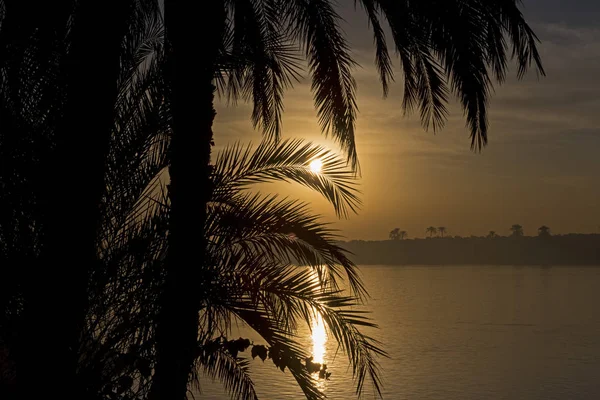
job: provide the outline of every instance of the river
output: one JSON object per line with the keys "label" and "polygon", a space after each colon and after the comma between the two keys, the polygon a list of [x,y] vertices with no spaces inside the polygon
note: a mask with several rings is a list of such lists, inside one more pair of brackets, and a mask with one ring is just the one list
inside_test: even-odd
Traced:
{"label": "river", "polygon": [[[383,394],[386,399],[442,400],[462,399],[530,399],[535,400],[600,399],[600,268],[590,267],[428,266],[397,267],[391,266],[365,266],[360,269],[372,297],[368,304],[380,329],[371,333],[384,344],[391,358],[380,360],[385,384]],[[356,399],[347,361],[316,320],[311,333],[308,328],[303,331],[305,344],[316,360],[326,362],[333,376],[328,380],[320,380],[319,385],[330,399]],[[263,363],[257,358],[251,362],[252,375],[261,399],[302,399],[302,394],[289,372],[282,373],[268,360]],[[203,380],[201,398],[228,399],[219,385]],[[373,398],[367,386],[366,398]]]}

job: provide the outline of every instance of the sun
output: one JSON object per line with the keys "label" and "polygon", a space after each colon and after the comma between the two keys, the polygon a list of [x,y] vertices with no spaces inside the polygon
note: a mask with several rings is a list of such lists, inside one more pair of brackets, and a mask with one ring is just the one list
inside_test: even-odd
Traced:
{"label": "sun", "polygon": [[320,173],[322,169],[322,161],[319,159],[315,159],[311,161],[309,165],[310,170],[314,173]]}

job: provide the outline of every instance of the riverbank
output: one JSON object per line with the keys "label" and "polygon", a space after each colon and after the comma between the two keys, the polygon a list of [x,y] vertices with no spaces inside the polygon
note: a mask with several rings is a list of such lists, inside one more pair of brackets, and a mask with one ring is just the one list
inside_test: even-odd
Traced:
{"label": "riverbank", "polygon": [[600,265],[600,234],[571,234],[548,237],[504,237],[488,238],[480,237],[458,238],[444,238],[374,241],[364,241],[358,240],[340,243],[342,247],[353,253],[351,257],[356,264],[363,265],[582,265]]}

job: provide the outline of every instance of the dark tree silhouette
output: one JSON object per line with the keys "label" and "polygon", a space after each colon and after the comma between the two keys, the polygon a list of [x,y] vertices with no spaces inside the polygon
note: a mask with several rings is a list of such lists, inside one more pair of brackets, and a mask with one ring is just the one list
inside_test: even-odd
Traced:
{"label": "dark tree silhouette", "polygon": [[517,224],[515,224],[511,226],[510,231],[512,232],[511,236],[514,237],[520,237],[524,236],[524,231],[522,226]]}
{"label": "dark tree silhouette", "polygon": [[530,266],[534,265],[545,266],[549,265],[570,267],[575,266],[589,266],[600,265],[600,254],[597,250],[600,246],[600,234],[564,234],[545,239],[538,237],[522,237],[517,240],[511,240],[507,238],[490,239],[481,237],[448,237],[444,240],[418,239],[407,241],[401,246],[391,241],[352,241],[343,243],[343,246],[353,254],[354,260],[360,265],[488,265]]}
{"label": "dark tree silhouette", "polygon": [[426,229],[426,233],[428,233],[430,238],[434,236],[433,235],[437,234],[437,229],[435,227],[431,226]]}
{"label": "dark tree silhouette", "polygon": [[[211,312],[210,320],[220,324],[200,323],[199,334],[204,340],[195,347],[194,365],[222,381],[233,396],[252,399],[253,385],[243,365],[227,347],[230,342],[217,345],[212,339],[223,326],[230,325],[231,314],[224,319],[223,306],[252,326],[269,321],[259,332],[274,350],[278,349],[300,361],[304,355],[293,341],[286,338],[294,333],[293,315],[302,315],[297,308],[292,315],[269,312],[287,306],[289,301],[318,309],[331,325],[356,372],[357,382],[361,388],[365,378],[371,378],[378,389],[379,383],[375,356],[382,352],[359,332],[352,321],[371,324],[348,309],[365,293],[354,266],[335,243],[338,239],[299,203],[271,197],[247,196],[246,188],[253,183],[284,179],[298,182],[324,195],[340,214],[350,212],[360,205],[353,182],[355,177],[335,155],[317,146],[291,141],[278,144],[265,142],[255,152],[236,146],[221,153],[211,173],[214,189],[206,230],[213,243],[209,253],[211,281],[219,290],[213,292],[204,313]],[[155,337],[159,295],[164,285],[163,270],[169,214],[169,199],[161,183],[161,173],[167,165],[167,148],[171,137],[169,104],[164,99],[165,83],[162,78],[161,22],[151,18],[143,23],[145,32],[125,42],[127,68],[121,68],[118,85],[120,95],[114,108],[116,116],[110,137],[100,212],[99,234],[95,241],[98,259],[91,271],[84,310],[87,315],[87,325],[78,344],[77,386],[92,396],[112,398],[118,393],[135,398],[145,397],[152,382],[152,369],[156,366]],[[309,397],[319,397],[318,389],[303,365],[284,359],[280,366],[290,368]],[[338,296],[335,283],[345,272],[355,297]],[[317,175],[308,170],[308,161],[316,157],[323,160],[323,171]],[[312,267],[313,272],[301,274],[289,265],[291,259]],[[4,321],[0,338],[0,373],[4,373]],[[271,294],[269,304],[247,302],[265,291]],[[0,228],[1,237],[11,237],[4,223]],[[0,245],[3,257],[9,248],[3,240]],[[272,282],[270,286],[257,286],[256,282]],[[3,135],[0,150],[7,150]],[[6,196],[2,191],[0,198],[4,203]],[[232,280],[231,273],[240,278]]]}
{"label": "dark tree silhouette", "polygon": [[[32,234],[19,236],[19,244],[34,236],[40,246],[10,265],[26,265],[34,279],[24,280],[22,353],[19,360],[25,387],[59,393],[58,382],[75,382],[68,389],[78,390],[74,377],[89,275],[97,266],[95,243],[101,220],[100,206],[115,102],[118,98],[117,81],[127,29],[138,27],[131,21],[133,6],[156,10],[156,1],[111,0],[101,3],[85,0],[76,2],[1,1],[2,18],[0,51],[4,51],[2,77],[13,90],[5,100],[46,134],[35,145],[45,148],[33,177],[35,206],[40,215],[35,224],[24,224],[26,218],[17,218],[20,226]],[[233,99],[240,97],[254,101],[253,123],[275,138],[279,134],[283,88],[294,80],[296,62],[294,49],[299,44],[305,50],[321,127],[339,141],[353,166],[358,168],[354,138],[356,108],[351,59],[333,2],[324,0],[283,2],[271,0],[181,2],[165,1],[167,35],[166,102],[172,106],[173,128],[169,151],[170,199],[169,244],[165,267],[166,285],[160,299],[154,397],[183,399],[197,342],[198,314],[210,290],[206,233],[207,205],[212,196],[210,161],[215,83],[221,82]],[[403,70],[405,85],[404,109],[420,108],[424,127],[441,128],[447,115],[446,104],[450,92],[457,95],[466,114],[474,149],[480,149],[487,141],[487,102],[492,80],[505,80],[507,43],[513,47],[520,77],[533,62],[542,72],[534,35],[527,25],[514,1],[389,2],[360,1],[373,27],[377,48],[377,63],[385,93],[393,74],[380,18],[388,21]],[[57,363],[43,378],[35,373],[39,358]],[[202,61],[197,64],[198,26],[212,34],[202,42]],[[36,340],[39,326],[48,327],[46,341],[55,343],[52,347]],[[202,269],[188,268],[190,260],[197,260]],[[23,76],[33,79],[25,83],[18,79]],[[68,179],[54,179],[67,173]]]}
{"label": "dark tree silhouette", "polygon": [[544,225],[538,228],[538,236],[541,237],[549,237],[551,236],[551,232],[550,228]]}
{"label": "dark tree silhouette", "polygon": [[[192,377],[197,381],[200,371],[219,379],[234,398],[256,399],[254,385],[241,350],[232,349],[233,341],[220,341],[219,337],[236,318],[252,326],[270,348],[269,355],[277,349],[285,356],[280,359],[270,356],[279,366],[291,371],[308,398],[321,398],[317,385],[304,365],[298,361],[307,357],[301,346],[291,339],[296,333],[296,324],[313,318],[312,312],[302,312],[304,308],[319,312],[356,370],[355,376],[360,389],[365,378],[372,379],[377,391],[380,385],[376,357],[382,351],[358,330],[359,325],[372,323],[350,310],[365,292],[355,266],[335,243],[338,239],[308,211],[306,204],[275,196],[247,193],[253,183],[285,180],[299,183],[321,194],[340,212],[345,208],[355,208],[359,204],[352,171],[346,168],[343,160],[321,147],[295,140],[278,143],[264,143],[254,150],[237,145],[227,148],[218,155],[211,176],[214,187],[206,228],[212,243],[207,253],[211,261],[208,265],[191,264],[191,268],[204,268],[209,271],[214,289],[203,310],[198,328]],[[160,172],[165,165],[165,148],[170,136],[159,129],[154,137],[127,132],[127,140],[115,141],[110,159],[114,160],[109,177],[127,172],[125,179],[115,179],[105,198],[112,217],[106,220],[99,243],[103,265],[93,282],[94,289],[89,314],[82,374],[92,378],[87,387],[95,388],[92,392],[114,393],[118,391],[133,398],[145,398],[154,378],[150,372],[156,364],[154,349],[156,317],[159,311],[156,300],[165,281],[162,271],[168,243],[165,239],[169,215],[169,196],[162,190],[149,190],[161,185]],[[322,173],[318,176],[311,172],[307,162],[315,157],[324,160]],[[353,294],[351,298],[335,291],[342,280],[348,282]],[[290,263],[291,259],[310,268],[297,268]],[[141,152],[130,150],[130,143],[138,143]],[[98,365],[103,365],[103,374],[93,374]],[[256,354],[266,347],[256,343]],[[129,383],[124,390],[121,382]]]}
{"label": "dark tree silhouette", "polygon": [[[6,267],[27,271],[27,278],[20,276],[19,329],[15,345],[20,395],[24,397],[45,396],[49,393],[60,393],[69,399],[83,396],[76,375],[80,334],[84,321],[88,277],[96,264],[95,242],[100,219],[99,206],[104,185],[104,170],[117,93],[117,81],[122,65],[123,41],[133,24],[134,6],[145,7],[145,2],[113,0],[100,3],[88,0],[78,2],[2,1],[0,5],[2,20],[0,27],[0,67],[2,71],[2,115],[8,116],[16,130],[2,130],[1,146],[10,153],[16,135],[24,134],[21,150],[32,159],[22,175],[15,170],[2,170],[2,184],[18,190],[10,181],[24,179],[21,183],[32,188],[30,203],[12,203],[14,220],[2,222],[3,236],[12,235],[14,226],[26,229],[18,234],[22,240],[26,236],[33,240],[18,249],[12,248]],[[39,375],[39,360],[52,360],[52,367]],[[39,327],[44,327],[44,341],[39,338]],[[33,212],[23,216],[22,211]]]}
{"label": "dark tree silhouette", "polygon": [[447,231],[447,228],[442,226],[440,227],[438,227],[437,230],[442,238],[443,238]]}
{"label": "dark tree silhouette", "polygon": [[496,232],[494,231],[489,231],[489,234],[488,232],[487,238],[496,238],[497,236]]}
{"label": "dark tree silhouette", "polygon": [[[170,46],[168,74],[170,82],[174,120],[173,141],[171,145],[170,185],[171,205],[170,249],[166,270],[168,282],[162,301],[162,312],[159,328],[159,364],[156,370],[156,397],[183,399],[191,366],[199,303],[208,283],[200,271],[186,268],[190,258],[205,264],[206,237],[196,228],[204,225],[211,190],[209,165],[212,139],[214,80],[225,74],[224,85],[232,99],[242,97],[254,102],[253,122],[270,136],[277,137],[280,130],[283,88],[295,78],[294,48],[299,44],[304,50],[312,80],[312,88],[321,127],[339,142],[353,166],[358,167],[354,137],[356,110],[353,64],[345,38],[339,26],[340,19],[332,1],[260,1],[228,2],[213,0],[191,3],[165,0],[166,30]],[[371,23],[377,48],[377,64],[385,94],[393,77],[391,64],[381,19],[387,20],[404,75],[404,109],[420,108],[423,125],[437,129],[443,126],[447,115],[446,103],[451,92],[459,97],[471,134],[471,146],[478,150],[487,143],[487,106],[492,80],[503,82],[506,74],[508,42],[517,61],[519,78],[533,64],[543,73],[534,34],[523,18],[516,1],[499,1],[396,2],[361,0],[361,4]],[[212,34],[202,45],[202,63],[196,64],[197,30],[199,26]]]}
{"label": "dark tree silhouette", "polygon": [[390,240],[403,240],[407,237],[408,233],[405,231],[400,231],[400,229],[398,228],[396,228],[390,232],[389,237]]}

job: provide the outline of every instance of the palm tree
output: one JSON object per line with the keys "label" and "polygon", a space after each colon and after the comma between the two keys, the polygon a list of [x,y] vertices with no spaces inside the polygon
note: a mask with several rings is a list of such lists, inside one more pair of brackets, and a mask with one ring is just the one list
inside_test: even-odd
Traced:
{"label": "palm tree", "polygon": [[446,233],[446,227],[440,226],[442,227],[438,227],[437,230],[439,232],[441,237],[443,238],[445,233]]}
{"label": "palm tree", "polygon": [[[147,2],[111,0],[102,4],[92,1],[51,3],[0,1],[2,15],[0,53],[3,127],[0,140],[1,153],[10,155],[2,161],[14,163],[0,177],[4,192],[6,183],[17,191],[16,195],[7,194],[2,198],[11,206],[1,211],[15,219],[3,218],[2,236],[11,238],[10,253],[4,266],[26,271],[27,277],[17,274],[14,294],[18,299],[19,332],[16,342],[19,389],[29,396],[43,396],[45,392],[60,392],[67,397],[82,397],[75,376],[78,358],[77,349],[85,312],[86,282],[96,263],[95,242],[100,219],[99,206],[104,185],[104,170],[115,104],[119,95],[116,84],[127,53],[125,39],[139,20],[139,12],[146,12]],[[53,367],[40,376],[35,365],[40,359],[53,360]],[[31,195],[25,202],[18,200],[21,186]],[[39,340],[39,326],[44,326],[44,341]],[[18,141],[20,152],[17,156],[13,145]],[[23,165],[17,158],[30,157]],[[20,240],[17,247],[12,246],[16,237]],[[66,386],[60,382],[72,382]]]}
{"label": "palm tree", "polygon": [[550,228],[544,225],[538,228],[538,236],[541,237],[549,237],[551,236],[551,232]]}
{"label": "palm tree", "polygon": [[392,240],[398,240],[400,239],[399,234],[400,231],[399,228],[396,228],[391,231],[390,231],[389,235],[389,239]]}
{"label": "palm tree", "polygon": [[497,236],[496,232],[494,231],[489,231],[489,234],[488,232],[487,238],[496,238]]}
{"label": "palm tree", "polygon": [[[237,3],[238,14],[249,18],[234,18],[226,20],[225,4],[220,1],[210,1],[202,2],[203,10],[199,13],[189,12],[188,5],[179,7],[176,2],[167,1],[165,7],[171,9],[168,26],[171,46],[180,50],[171,53],[170,62],[165,69],[172,72],[167,78],[174,79],[170,84],[173,88],[172,98],[181,100],[174,102],[173,108],[175,116],[174,125],[175,130],[173,144],[171,148],[172,159],[171,168],[171,200],[173,204],[170,232],[170,240],[175,243],[171,247],[167,269],[170,283],[164,297],[161,301],[164,306],[162,317],[164,323],[160,324],[161,340],[165,347],[159,351],[165,359],[166,368],[160,368],[159,376],[172,375],[166,379],[164,387],[172,386],[182,387],[182,371],[189,367],[188,359],[192,349],[190,333],[187,334],[187,339],[170,341],[181,326],[184,328],[178,332],[190,332],[195,324],[193,314],[197,313],[185,300],[191,300],[194,295],[180,289],[197,281],[185,278],[195,278],[199,272],[187,271],[182,265],[190,258],[186,256],[198,256],[201,262],[204,258],[203,253],[206,246],[206,239],[201,235],[186,242],[186,236],[198,226],[203,226],[206,219],[205,205],[210,199],[209,163],[212,120],[214,116],[212,105],[212,82],[217,56],[225,46],[221,46],[221,42],[236,44],[236,49],[247,48],[244,44],[254,39],[259,44],[263,43],[262,38],[267,37],[275,44],[279,44],[279,35],[228,34],[233,33],[223,21],[235,22],[244,25],[235,32],[256,32],[266,24],[251,24],[260,19],[252,17],[267,14],[271,17],[275,5],[283,7],[282,14],[293,18],[264,18],[260,21],[280,22],[284,24],[291,23],[298,26],[291,38],[292,42],[306,42],[312,71],[315,78],[317,92],[316,99],[324,116],[321,120],[324,126],[329,126],[352,156],[353,141],[342,138],[353,138],[354,113],[346,111],[354,109],[352,85],[348,86],[351,81],[348,71],[351,64],[347,54],[344,38],[337,31],[337,14],[327,1],[304,3],[255,2],[241,3],[252,5],[247,9],[240,10]],[[482,15],[490,15],[489,21],[481,18],[482,13],[475,7],[466,9],[474,13],[464,12],[463,7],[440,10],[415,4],[391,5],[380,2],[363,1],[366,12],[372,22],[378,46],[378,64],[385,90],[387,82],[391,77],[390,61],[378,17],[379,13],[390,21],[396,47],[400,54],[406,76],[407,100],[406,104],[408,108],[415,104],[415,98],[425,100],[420,104],[424,112],[424,120],[433,122],[434,128],[440,124],[444,116],[445,85],[437,81],[441,74],[436,69],[437,63],[431,59],[430,52],[439,55],[441,64],[447,67],[448,75],[452,75],[456,86],[452,89],[462,95],[463,106],[467,111],[474,143],[480,146],[486,135],[485,112],[488,83],[486,79],[475,79],[471,65],[478,63],[494,66],[497,79],[502,81],[504,70],[504,50],[502,34],[506,31],[514,44],[520,67],[520,74],[525,70],[533,58],[539,65],[539,59],[535,50],[534,36],[523,20],[514,3],[485,4],[487,12]],[[276,63],[266,63],[258,56],[263,55],[268,47],[262,45],[263,53],[257,51],[261,46],[250,46],[251,52],[229,52],[228,55],[242,55],[248,66],[259,67],[250,70],[246,67],[236,69],[241,72],[241,77],[258,77],[271,76],[260,73],[265,71],[277,75],[272,80],[278,82],[268,86],[262,79],[255,79],[251,96],[258,106],[255,111],[255,120],[266,127],[279,126],[271,121],[279,121],[273,108],[268,105],[278,104],[281,92],[277,89],[272,90],[273,96],[261,96],[264,88],[281,88],[282,73],[277,74]],[[62,241],[56,245],[65,247],[67,242],[71,247],[66,250],[80,249],[76,243],[64,240],[64,234],[75,232],[92,232],[77,239],[82,241],[81,251],[85,259],[91,260],[91,246],[83,244],[84,240],[95,235],[98,223],[97,198],[91,195],[89,201],[80,201],[88,207],[82,214],[72,210],[65,204],[58,204],[60,210],[65,209],[68,215],[86,216],[69,224],[61,220],[63,226],[56,229],[59,234],[46,235],[53,241]],[[103,103],[105,107],[95,107],[84,101],[77,100],[75,95],[70,96],[69,111],[63,114],[69,117],[64,120],[84,121],[87,129],[90,121],[87,112],[104,112],[103,123],[97,124],[98,130],[108,131],[106,119],[109,104],[112,112],[113,101],[103,101],[111,95],[98,95],[95,99]],[[86,42],[87,47],[85,57],[94,61],[88,64],[98,66],[97,74],[88,68],[80,68],[78,63],[71,63],[74,67],[73,81],[69,88],[75,93],[83,92],[87,95],[92,88],[77,84],[83,73],[100,76],[104,72],[114,71],[96,60],[98,51],[103,54],[104,47],[95,45],[92,39],[86,38],[79,42]],[[84,164],[72,161],[71,165],[78,165],[80,171],[88,172],[93,169],[98,179],[78,180],[90,185],[91,193],[101,193],[99,173],[101,163],[97,162],[106,147],[106,135],[94,135],[95,139],[104,140],[100,146],[89,145],[94,157],[83,158],[84,151],[80,151],[79,157]],[[217,27],[213,31],[215,40],[204,47],[207,55],[202,67],[197,70],[193,68],[192,56],[183,50],[192,48],[195,43],[191,41],[194,36],[189,30],[198,25],[205,27]],[[85,15],[94,15],[94,21],[111,21],[110,17],[120,18],[126,14],[120,7],[126,8],[126,2],[116,2],[114,7],[103,5],[103,12],[110,13],[109,18],[103,19],[93,12],[81,13]],[[487,30],[478,28],[504,19],[508,21],[496,30],[488,29],[489,46],[485,46],[476,36]],[[74,198],[82,188],[76,185],[69,186],[70,180],[65,180],[61,198]],[[98,93],[109,93],[112,87],[110,79],[97,79],[95,83],[99,89]],[[203,190],[199,204],[190,204],[193,197],[191,180]],[[83,22],[76,24],[78,28],[86,29],[96,36],[101,27]],[[114,46],[113,33],[117,38],[121,29],[112,29],[110,40],[103,36],[101,45]],[[191,104],[191,98],[197,98],[200,106],[204,112],[200,117],[196,114],[192,120],[192,111],[198,109]],[[55,261],[64,254],[57,250],[48,250],[48,257],[44,256],[44,260]],[[200,135],[182,134],[191,126],[199,126]],[[436,23],[424,25],[424,21],[437,21],[438,18],[447,18],[448,26]],[[471,26],[464,21],[477,22],[480,26],[476,29],[466,31],[463,26]],[[169,327],[169,319],[167,310],[174,311],[172,320],[179,321]],[[84,285],[73,285],[78,291],[78,298],[84,292]],[[453,55],[469,55],[469,57],[444,57],[444,50]],[[40,15],[49,16],[48,7],[37,10]],[[27,20],[21,15],[13,20],[9,9],[11,20],[16,21]],[[47,284],[45,290],[56,290],[57,286]],[[59,291],[61,297],[68,298],[68,291]],[[76,300],[66,306],[81,307]],[[191,15],[197,15],[206,20],[193,20]],[[51,207],[45,208],[58,215],[63,215]],[[480,46],[484,51],[472,51],[474,46]],[[198,254],[191,254],[191,248],[200,249]],[[72,228],[80,225],[89,227],[82,230]],[[61,200],[50,198],[51,202],[44,204],[52,204]],[[106,57],[107,65],[116,58]],[[172,343],[173,353],[169,353],[168,344]],[[82,276],[88,274],[88,268],[83,268]],[[56,35],[39,35],[44,38],[52,38]],[[41,21],[45,18],[33,18],[29,21]],[[63,346],[55,346],[59,355]],[[478,74],[488,74],[483,67]],[[337,71],[342,73],[332,77],[332,71]],[[78,105],[83,113],[77,114],[76,109]],[[197,74],[199,79],[186,79]],[[457,47],[455,43],[472,45]],[[3,20],[3,29],[10,25]],[[181,62],[174,62],[174,53]],[[123,25],[117,21],[112,28]],[[342,84],[334,85],[337,77]],[[58,158],[68,166],[68,158],[64,160]],[[51,214],[48,221],[56,222]],[[172,374],[169,370],[168,365],[173,366]],[[231,74],[233,81],[236,82],[235,74]],[[253,80],[241,79],[241,83]],[[178,24],[182,21],[195,23]],[[53,180],[46,180],[48,186]],[[52,190],[46,195],[52,197]],[[59,357],[49,357],[53,359],[63,359]],[[474,4],[478,7],[485,7],[480,4]],[[193,172],[193,168],[197,166],[198,170]],[[497,15],[502,18],[490,18]],[[257,29],[245,29],[249,26]],[[36,68],[39,72],[45,68]],[[73,261],[75,267],[79,261]],[[188,318],[179,318],[182,314]],[[29,363],[32,369],[35,363]],[[184,228],[191,228],[187,233]],[[456,15],[447,12],[455,11]],[[7,34],[2,37],[13,37]],[[347,93],[351,96],[340,96]],[[92,166],[85,169],[81,166]],[[86,6],[93,2],[85,2]],[[78,54],[74,50],[71,55]],[[415,79],[421,76],[425,79]],[[45,248],[52,249],[53,245]],[[233,2],[227,4],[232,7]],[[21,10],[26,13],[30,10]],[[96,264],[90,261],[89,265]],[[476,15],[476,21],[472,21]],[[33,334],[34,330],[28,330]]]}
{"label": "palm tree", "polygon": [[429,236],[430,238],[437,233],[437,229],[435,227],[431,226],[426,229],[426,233],[429,233]]}
{"label": "palm tree", "polygon": [[[210,165],[215,84],[233,100],[243,98],[254,102],[252,121],[268,135],[277,139],[280,132],[283,92],[296,79],[300,54],[294,50],[301,48],[307,61],[319,120],[323,131],[331,133],[345,151],[352,165],[358,169],[354,132],[356,115],[355,84],[352,72],[354,66],[334,2],[329,0],[303,1],[250,0],[239,2],[212,0],[194,3],[165,0],[165,10],[169,60],[166,68],[173,111],[173,139],[170,152],[170,198],[171,202],[170,241],[166,270],[169,283],[163,297],[158,350],[160,362],[156,371],[156,397],[182,399],[191,366],[198,312],[194,305],[200,303],[207,280],[202,270],[191,270],[185,266],[190,259],[205,260],[207,238],[196,227],[205,225],[208,203],[211,197]],[[470,130],[472,148],[479,149],[487,143],[487,107],[492,81],[504,82],[507,66],[508,40],[517,61],[519,78],[533,64],[544,74],[536,45],[537,38],[525,21],[515,1],[491,1],[461,0],[441,2],[390,2],[378,0],[361,0],[361,4],[372,26],[377,50],[376,62],[385,95],[393,75],[390,56],[381,20],[386,20],[391,31],[395,50],[399,55],[405,82],[403,108],[408,111],[419,108],[424,128],[440,129],[447,118],[446,104],[451,92],[459,98]],[[212,33],[202,46],[202,63],[196,63],[197,27]]]}
{"label": "palm tree", "polygon": [[[344,161],[321,147],[295,140],[278,143],[263,143],[255,150],[237,145],[229,147],[218,155],[211,177],[214,187],[207,220],[209,262],[204,265],[193,263],[191,267],[208,269],[213,287],[202,308],[194,353],[193,379],[198,380],[198,370],[218,378],[234,398],[255,399],[256,395],[249,370],[248,357],[238,358],[250,345],[250,341],[225,339],[234,321],[247,323],[263,338],[266,346],[256,343],[251,350],[252,357],[270,358],[282,370],[289,369],[308,398],[322,398],[317,385],[302,362],[307,356],[302,348],[293,338],[301,321],[310,322],[318,311],[334,338],[346,353],[355,373],[359,394],[367,377],[379,393],[380,385],[376,355],[385,355],[372,340],[359,331],[359,326],[373,326],[371,322],[352,309],[365,290],[354,265],[336,244],[337,236],[299,201],[247,192],[255,182],[269,182],[283,179],[299,183],[322,194],[341,213],[359,206],[353,173],[344,167]],[[154,137],[128,131],[126,140],[114,141],[110,175],[127,175],[122,179],[113,179],[104,198],[110,217],[105,220],[99,243],[102,265],[93,281],[81,372],[91,393],[118,393],[134,398],[146,397],[155,378],[151,373],[157,362],[156,318],[160,311],[157,301],[165,281],[162,271],[168,246],[166,234],[168,228],[169,196],[161,187],[160,172],[166,165],[166,148],[171,135],[160,129]],[[306,165],[316,156],[325,161],[322,174],[317,177]],[[348,283],[352,295],[347,296],[337,290],[344,281]],[[132,151],[134,142],[144,151]]]}
{"label": "palm tree", "polygon": [[404,240],[408,235],[407,231],[400,231],[398,235],[400,240]]}
{"label": "palm tree", "polygon": [[512,232],[511,236],[514,237],[522,237],[524,234],[523,228],[521,225],[515,224],[511,226],[510,231]]}

